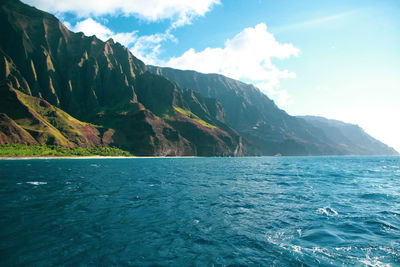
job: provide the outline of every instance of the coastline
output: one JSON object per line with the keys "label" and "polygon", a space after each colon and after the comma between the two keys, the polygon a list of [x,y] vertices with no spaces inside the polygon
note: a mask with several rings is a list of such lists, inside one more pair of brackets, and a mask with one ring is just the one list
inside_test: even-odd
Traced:
{"label": "coastline", "polygon": [[165,156],[35,156],[29,157],[31,156],[26,156],[18,157],[20,156],[10,157],[4,157],[0,156],[0,160],[21,160],[42,159],[93,159],[149,159],[170,158],[199,158],[196,156],[173,156],[169,157]]}
{"label": "coastline", "polygon": [[[208,158],[203,156],[0,156],[0,160],[22,160],[43,159],[47,160],[50,159],[174,159],[197,158]],[[400,155],[322,155],[318,156],[308,155],[306,156],[280,156],[277,158],[283,157],[289,157],[293,158],[298,157],[306,157],[310,158],[315,157],[344,157],[342,158],[351,157],[400,157]],[[273,156],[254,156],[234,157],[237,158],[241,158],[254,157],[258,158],[263,157],[269,157],[276,158],[278,156]],[[221,157],[224,158],[230,158],[228,157]]]}

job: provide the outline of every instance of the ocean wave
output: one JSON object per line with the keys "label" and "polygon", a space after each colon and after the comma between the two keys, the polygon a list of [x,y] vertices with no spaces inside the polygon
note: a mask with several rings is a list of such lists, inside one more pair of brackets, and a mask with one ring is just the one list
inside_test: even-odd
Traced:
{"label": "ocean wave", "polygon": [[46,182],[33,181],[30,181],[26,182],[26,184],[37,185],[44,185],[48,183]]}
{"label": "ocean wave", "polygon": [[386,193],[373,192],[371,193],[363,193],[358,196],[363,199],[374,200],[388,200],[398,198],[400,197],[397,195]]}
{"label": "ocean wave", "polygon": [[337,216],[338,214],[338,212],[332,208],[328,207],[323,207],[325,208],[319,208],[317,209],[317,213],[321,214],[325,214],[327,216]]}
{"label": "ocean wave", "polygon": [[[147,266],[157,264],[161,266],[180,265],[210,266],[215,265],[238,266],[300,266],[375,266],[400,265],[400,180],[392,167],[371,174],[365,170],[380,168],[379,158],[306,158],[282,158],[272,160],[270,166],[262,166],[266,158],[246,158],[224,159],[223,167],[217,159],[201,158],[190,160],[129,160],[119,161],[111,160],[53,161],[37,160],[28,168],[24,162],[5,162],[0,167],[3,175],[0,184],[3,216],[1,221],[0,236],[4,241],[3,256],[9,259],[4,265],[28,265],[33,262],[37,265],[56,265],[61,262],[71,265],[122,265]],[[293,162],[292,167],[282,168],[285,161]],[[391,167],[398,161],[384,164]],[[45,255],[58,255],[54,259]]]}

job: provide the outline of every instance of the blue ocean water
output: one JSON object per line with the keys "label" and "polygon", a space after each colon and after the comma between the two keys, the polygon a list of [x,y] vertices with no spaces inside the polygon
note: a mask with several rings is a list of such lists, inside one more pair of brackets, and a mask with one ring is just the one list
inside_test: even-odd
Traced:
{"label": "blue ocean water", "polygon": [[152,159],[62,159],[40,160],[0,160],[0,265],[55,266],[63,265],[208,266],[240,265],[251,266],[329,265],[392,266],[400,265],[400,157],[262,157],[258,158],[174,158]]}

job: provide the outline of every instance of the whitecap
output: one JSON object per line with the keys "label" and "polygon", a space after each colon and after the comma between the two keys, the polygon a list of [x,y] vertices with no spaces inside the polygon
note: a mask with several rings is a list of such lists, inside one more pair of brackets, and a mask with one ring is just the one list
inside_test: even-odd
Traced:
{"label": "whitecap", "polygon": [[379,257],[370,257],[367,254],[365,259],[360,259],[360,262],[366,265],[367,266],[377,266],[381,267],[385,266],[391,266],[390,264],[379,261]]}
{"label": "whitecap", "polygon": [[341,256],[339,254],[329,250],[325,248],[319,247],[314,247],[312,248],[304,248],[304,250],[308,251],[314,254],[320,254],[330,258],[337,258]]}
{"label": "whitecap", "polygon": [[298,253],[302,253],[302,247],[301,247],[297,245],[291,245],[292,248],[294,252]]}
{"label": "whitecap", "polygon": [[26,182],[27,184],[36,185],[44,185],[48,183],[46,182],[32,181],[28,181],[30,182]]}
{"label": "whitecap", "polygon": [[338,214],[338,212],[332,208],[328,207],[324,207],[326,208],[318,208],[317,213],[321,214],[325,214],[327,216],[337,216]]}
{"label": "whitecap", "polygon": [[348,252],[352,250],[353,249],[352,246],[347,246],[349,247],[339,247],[333,248],[337,251],[344,251]]}
{"label": "whitecap", "polygon": [[[284,240],[290,239],[293,237],[284,237],[284,232],[279,232],[272,234],[266,233],[266,236],[267,242],[271,244],[279,247],[288,251],[293,252],[300,254],[303,254],[303,250],[307,250],[307,248],[292,244],[288,243],[285,243]],[[299,230],[301,235],[301,229],[298,230],[299,233]]]}
{"label": "whitecap", "polygon": [[302,230],[300,229],[297,230],[299,237],[303,236],[302,235]]}
{"label": "whitecap", "polygon": [[387,253],[394,254],[392,255],[399,256],[400,254],[400,252],[396,251],[398,250],[393,250],[393,249],[388,247],[384,247],[380,246],[379,249]]}

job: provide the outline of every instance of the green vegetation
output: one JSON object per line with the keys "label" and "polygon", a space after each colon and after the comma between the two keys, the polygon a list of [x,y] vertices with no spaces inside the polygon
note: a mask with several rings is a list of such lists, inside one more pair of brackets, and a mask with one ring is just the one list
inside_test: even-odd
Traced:
{"label": "green vegetation", "polygon": [[67,148],[58,146],[50,145],[35,145],[31,146],[22,144],[12,144],[8,145],[0,145],[0,156],[7,157],[12,157],[17,156],[21,157],[38,156],[132,156],[132,154],[128,152],[115,147],[104,147],[98,146],[86,148],[78,147]]}
{"label": "green vegetation", "polygon": [[214,129],[217,128],[217,127],[208,123],[201,119],[190,111],[183,109],[179,107],[174,106],[174,109],[178,112],[182,114],[188,118],[208,128]]}
{"label": "green vegetation", "polygon": [[162,119],[165,120],[173,120],[173,115],[169,112],[170,113],[166,113],[162,115]]}
{"label": "green vegetation", "polygon": [[[16,123],[29,132],[36,132],[38,133],[47,139],[50,136],[54,137],[58,142],[60,144],[67,146],[70,144],[69,140],[59,131],[65,129],[66,129],[68,134],[75,130],[67,124],[73,125],[73,122],[77,121],[77,120],[69,122],[68,114],[62,114],[66,112],[64,112],[48,104],[35,97],[29,96],[17,90],[14,90],[17,95],[18,100],[32,112],[36,115],[36,117],[29,114],[15,120]],[[64,116],[61,117],[57,114],[61,114]],[[16,115],[11,117],[17,117]]]}

